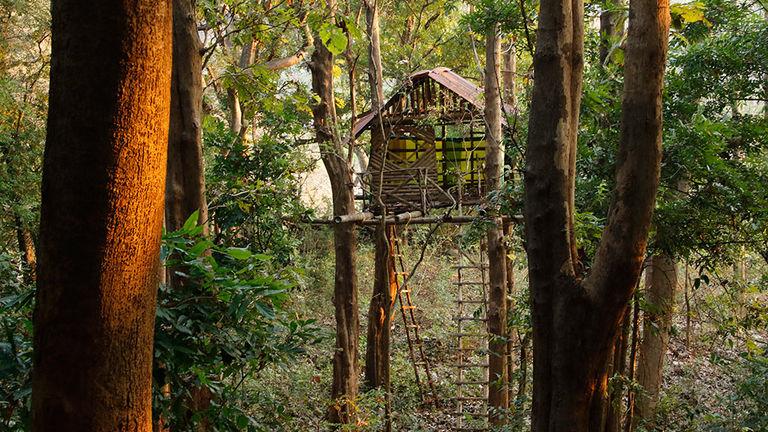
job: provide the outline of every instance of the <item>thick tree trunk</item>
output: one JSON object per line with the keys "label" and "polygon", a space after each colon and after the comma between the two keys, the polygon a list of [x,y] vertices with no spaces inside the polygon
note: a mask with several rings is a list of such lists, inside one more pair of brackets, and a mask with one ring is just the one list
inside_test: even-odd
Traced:
{"label": "thick tree trunk", "polygon": [[173,0],[173,60],[171,94],[171,110],[168,149],[166,193],[166,230],[173,231],[180,229],[188,217],[195,211],[199,211],[199,222],[207,232],[208,211],[206,201],[202,146],[202,68],[201,45],[198,35],[194,0]]}
{"label": "thick tree trunk", "polygon": [[625,69],[625,85],[616,184],[607,224],[590,272],[585,278],[582,274],[573,237],[575,152],[581,82],[583,31],[583,3],[579,0],[550,0],[541,2],[539,32],[534,60],[535,81],[529,127],[525,201],[526,230],[534,335],[534,382],[532,420],[533,431],[602,431],[605,424],[608,364],[625,310],[639,277],[658,183],[661,148],[661,92],[668,34],[669,14],[667,0],[633,0],[630,7],[630,23]]}
{"label": "thick tree trunk", "polygon": [[651,423],[654,415],[659,396],[663,374],[664,359],[668,348],[674,308],[674,300],[677,283],[677,267],[675,262],[671,257],[662,254],[651,257],[646,273],[645,299],[647,306],[644,311],[643,322],[643,336],[639,349],[639,355],[637,371],[637,380],[643,390],[637,395],[634,422],[637,424],[641,422]]}
{"label": "thick tree trunk", "polygon": [[[335,269],[334,300],[336,324],[336,349],[333,360],[333,376],[332,397],[340,401],[337,407],[330,407],[329,420],[333,422],[349,422],[353,409],[353,405],[358,389],[358,356],[357,347],[359,336],[358,295],[357,291],[356,260],[357,241],[355,224],[343,223],[334,225]],[[320,38],[315,38],[315,49],[310,63],[313,90],[320,98],[312,108],[317,139],[321,150],[321,157],[328,173],[331,184],[334,215],[343,215],[355,212],[352,170],[344,154],[344,149],[337,133],[336,117],[332,70],[333,64],[333,56],[323,44]],[[331,10],[335,9],[335,3],[330,2]]]}
{"label": "thick tree trunk", "polygon": [[48,125],[43,174],[38,284],[35,316],[32,431],[151,432],[151,382],[153,335],[164,195],[171,80],[171,1],[89,2],[54,0],[52,4],[52,61]]}
{"label": "thick tree trunk", "polygon": [[379,225],[376,229],[376,249],[374,281],[374,289],[369,309],[366,355],[365,378],[370,387],[388,387],[390,370],[390,345],[391,311],[395,301],[394,268],[389,252],[394,247],[393,242],[395,226],[391,225],[386,227]]}
{"label": "thick tree trunk", "polygon": [[[501,424],[504,420],[503,410],[508,409],[507,342],[507,317],[506,252],[500,218],[493,218],[497,221],[487,230],[487,239],[489,270],[489,301],[488,308],[489,354],[489,406],[493,409],[490,419],[492,424]],[[501,124],[501,98],[499,58],[500,40],[497,34],[497,26],[493,25],[486,33],[485,59],[486,63],[484,96],[485,102],[486,143],[487,147],[485,161],[485,181],[486,193],[500,190],[503,173],[503,161],[504,155]]]}

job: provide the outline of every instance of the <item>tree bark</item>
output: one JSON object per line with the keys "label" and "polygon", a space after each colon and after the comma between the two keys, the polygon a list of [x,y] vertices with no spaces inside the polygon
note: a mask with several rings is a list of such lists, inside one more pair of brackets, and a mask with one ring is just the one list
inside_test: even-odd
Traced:
{"label": "tree bark", "polygon": [[[245,131],[243,131],[243,118],[242,107],[240,102],[238,90],[230,85],[227,89],[227,97],[229,109],[229,122],[230,130],[233,134],[238,136],[242,139],[245,135]],[[240,69],[244,70],[248,68],[253,64],[255,57],[256,45],[255,41],[250,40],[243,46],[238,65]]]}
{"label": "tree bark", "polygon": [[[519,333],[513,330],[506,324],[507,336],[507,379],[508,405],[512,410],[514,397],[513,392],[514,378],[516,350],[520,343]],[[505,257],[506,273],[506,294],[508,298],[507,307],[507,316],[515,313],[516,304],[514,299],[517,294],[514,277],[514,260],[510,256],[509,250],[507,248]],[[504,239],[508,242],[513,235],[512,224],[504,221],[503,228]]]}
{"label": "tree bark", "polygon": [[395,301],[394,270],[394,265],[388,252],[394,248],[393,240],[395,225],[385,227],[379,225],[376,229],[376,248],[374,282],[374,289],[369,308],[366,357],[365,380],[371,388],[385,387],[389,386],[390,361],[390,345],[391,311]]}
{"label": "tree bark", "polygon": [[517,103],[516,88],[516,83],[515,79],[517,71],[515,42],[514,37],[509,43],[509,47],[504,51],[503,58],[502,78],[504,89],[503,95],[505,103],[516,108]]}
{"label": "tree bark", "polygon": [[35,315],[32,431],[151,432],[151,381],[153,334],[163,208],[170,102],[172,17],[171,2],[142,0],[109,2],[52,1],[52,60],[46,149],[44,156],[38,284]]}
{"label": "tree bark", "polygon": [[[355,224],[343,223],[334,225],[335,271],[334,298],[336,325],[336,349],[333,360],[333,376],[332,395],[339,403],[329,410],[329,420],[333,422],[349,422],[353,414],[353,407],[358,389],[358,356],[357,347],[359,336],[358,295],[357,291],[356,260],[357,241]],[[312,108],[316,135],[321,151],[321,157],[329,176],[332,190],[333,211],[336,216],[354,213],[353,172],[344,154],[344,150],[338,132],[332,74],[333,56],[319,38],[315,38],[315,50],[312,55],[310,65],[312,76],[312,88],[319,98]],[[329,2],[329,10],[335,10],[335,2]]]}
{"label": "tree bark", "polygon": [[643,336],[639,349],[639,355],[637,371],[637,380],[644,391],[637,394],[634,421],[636,425],[641,422],[651,424],[659,397],[663,374],[664,359],[668,348],[674,308],[674,300],[677,283],[677,267],[675,261],[669,256],[662,253],[651,258],[646,273],[646,292],[645,299],[647,306],[644,312],[643,321]]}
{"label": "tree bark", "polygon": [[369,79],[371,90],[371,95],[372,111],[377,111],[383,103],[383,74],[381,56],[380,36],[379,15],[379,7],[378,0],[365,0],[366,27],[368,36],[370,40],[369,49]]}
{"label": "tree bark", "polygon": [[202,69],[201,44],[198,36],[195,12],[195,0],[173,0],[173,65],[172,70],[170,126],[168,142],[167,176],[166,187],[166,230],[173,231],[180,229],[188,217],[196,211],[200,211],[198,221],[207,233],[208,210],[205,194],[205,186],[202,144]]}
{"label": "tree bark", "polygon": [[539,31],[534,62],[535,80],[529,126],[525,202],[526,229],[534,336],[534,384],[532,414],[532,431],[602,431],[605,424],[608,361],[622,320],[639,276],[658,184],[661,149],[661,94],[667,47],[669,13],[667,0],[633,0],[630,6],[630,25],[625,67],[625,81],[616,183],[607,224],[589,274],[583,277],[573,236],[575,153],[581,86],[583,39],[583,3],[579,0],[550,0],[541,2]]}
{"label": "tree bark", "polygon": [[14,222],[21,259],[25,267],[24,276],[26,282],[31,283],[35,283],[36,279],[36,273],[37,259],[34,241],[31,231],[26,226],[21,218],[18,214],[14,214]]}
{"label": "tree bark", "polygon": [[[490,420],[492,424],[498,425],[503,423],[506,417],[503,412],[508,408],[507,343],[507,317],[506,252],[500,218],[496,217],[487,232],[487,240],[489,271],[489,299],[488,310],[489,352],[489,405],[492,409]],[[497,34],[497,25],[493,25],[486,33],[485,60],[486,64],[484,89],[486,134],[485,180],[486,194],[500,190],[503,173],[503,151],[501,120],[501,99],[499,57],[500,40]]]}
{"label": "tree bark", "polygon": [[[612,366],[609,372],[609,376],[625,376],[626,368],[626,360],[628,347],[630,323],[629,316],[629,304],[625,313],[621,332],[614,345],[611,362]],[[623,399],[624,389],[623,385],[618,385],[610,389],[609,397],[606,416],[606,432],[617,432],[621,431],[621,423],[623,412]]]}

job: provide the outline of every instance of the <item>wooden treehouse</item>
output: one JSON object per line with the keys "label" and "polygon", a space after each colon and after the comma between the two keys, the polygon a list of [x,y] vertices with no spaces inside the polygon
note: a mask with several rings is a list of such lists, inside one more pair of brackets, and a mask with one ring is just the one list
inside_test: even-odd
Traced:
{"label": "wooden treehouse", "polygon": [[366,131],[371,133],[371,145],[368,169],[362,176],[365,192],[362,196],[364,211],[381,216],[384,206],[387,214],[414,212],[426,215],[430,209],[457,207],[479,203],[485,193],[484,182],[485,136],[483,90],[447,68],[436,68],[412,74],[406,84],[387,101],[379,112],[369,112],[358,120],[353,131],[356,138]]}
{"label": "wooden treehouse", "polygon": [[[409,224],[424,223],[469,224],[478,218],[465,210],[481,203],[485,196],[484,166],[486,151],[483,90],[447,68],[436,68],[412,74],[404,85],[378,111],[365,114],[356,122],[353,133],[356,138],[369,130],[371,146],[368,168],[361,176],[363,185],[362,212],[336,216],[333,223],[377,224],[384,220],[388,226],[387,231],[391,293],[398,302],[403,321],[402,328],[408,343],[410,357],[422,401],[437,404],[439,398],[420,330],[418,309],[415,305],[411,279],[413,270],[405,263],[407,253],[399,238]],[[488,425],[489,357],[487,318],[489,283],[489,265],[484,242],[477,246],[463,245],[460,236],[456,244],[455,276],[450,279],[456,294],[454,314],[456,344],[454,348],[452,383],[454,389],[452,417],[454,430],[486,430]],[[458,216],[449,216],[452,208],[458,209]],[[430,211],[439,209],[441,216],[430,215]],[[504,107],[508,114],[512,107]]]}

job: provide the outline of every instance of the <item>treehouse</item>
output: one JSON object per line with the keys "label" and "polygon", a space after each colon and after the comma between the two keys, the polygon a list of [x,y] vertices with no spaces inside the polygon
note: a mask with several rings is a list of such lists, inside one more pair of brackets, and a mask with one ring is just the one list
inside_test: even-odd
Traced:
{"label": "treehouse", "polygon": [[406,84],[387,100],[380,111],[367,113],[356,122],[353,132],[356,138],[366,131],[371,133],[371,146],[368,170],[362,177],[366,192],[362,195],[364,210],[380,215],[384,205],[388,214],[417,211],[427,214],[430,209],[477,204],[484,195],[485,127],[483,113],[483,90],[447,68],[437,68],[413,73]]}

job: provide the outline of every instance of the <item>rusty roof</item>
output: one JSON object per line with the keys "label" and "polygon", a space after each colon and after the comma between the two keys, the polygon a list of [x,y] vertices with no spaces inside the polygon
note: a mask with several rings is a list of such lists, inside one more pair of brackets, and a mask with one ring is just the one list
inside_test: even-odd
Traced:
{"label": "rusty roof", "polygon": [[[424,70],[413,73],[409,76],[407,83],[397,90],[395,93],[384,105],[386,107],[394,100],[403,94],[403,90],[413,85],[413,83],[421,79],[430,78],[467,101],[480,110],[484,110],[483,95],[483,89],[462,77],[450,69],[445,67],[440,67],[429,70]],[[370,111],[358,119],[353,129],[354,136],[357,137],[366,129],[375,116],[375,112]],[[505,103],[505,107],[508,112],[512,112],[513,108]],[[502,117],[502,123],[506,126],[506,120]]]}

